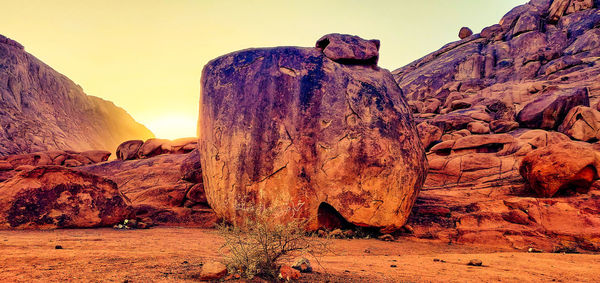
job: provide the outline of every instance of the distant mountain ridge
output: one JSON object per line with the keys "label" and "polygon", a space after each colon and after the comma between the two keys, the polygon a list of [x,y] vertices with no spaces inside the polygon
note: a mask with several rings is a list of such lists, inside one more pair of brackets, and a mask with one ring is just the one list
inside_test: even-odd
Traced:
{"label": "distant mountain ridge", "polygon": [[95,149],[114,151],[121,142],[133,139],[146,139],[154,137],[153,133],[136,121],[123,109],[110,102],[97,97],[86,95],[80,86],[25,51],[23,45],[0,34],[0,155],[5,155],[57,149],[81,151]]}

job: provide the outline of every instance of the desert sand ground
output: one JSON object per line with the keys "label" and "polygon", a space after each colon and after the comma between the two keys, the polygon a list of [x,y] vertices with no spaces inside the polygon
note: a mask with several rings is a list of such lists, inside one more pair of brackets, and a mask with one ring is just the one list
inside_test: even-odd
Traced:
{"label": "desert sand ground", "polygon": [[[223,251],[219,249],[223,242],[215,230],[167,227],[142,230],[84,229],[41,231],[0,231],[0,282],[179,282],[194,281],[193,277],[200,269],[203,262],[223,259]],[[335,282],[471,282],[492,281],[515,282],[596,282],[600,281],[600,254],[570,254],[538,253],[459,245],[452,245],[436,242],[425,242],[409,238],[402,238],[394,242],[385,242],[373,239],[326,240],[330,251],[319,256],[320,265],[312,258],[316,272],[303,277],[303,282],[321,282],[329,280]],[[467,266],[467,262],[475,258],[483,260],[482,267]],[[55,249],[58,244],[63,249]]]}

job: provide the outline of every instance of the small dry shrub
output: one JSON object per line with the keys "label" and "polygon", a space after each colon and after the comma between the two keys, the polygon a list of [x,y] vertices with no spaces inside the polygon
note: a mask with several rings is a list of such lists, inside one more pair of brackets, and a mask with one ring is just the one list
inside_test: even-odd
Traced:
{"label": "small dry shrub", "polygon": [[277,278],[279,269],[278,261],[289,257],[292,252],[308,253],[314,256],[316,249],[320,249],[320,244],[313,238],[307,237],[303,228],[305,223],[301,221],[293,221],[283,224],[276,223],[272,220],[274,213],[267,210],[253,210],[243,225],[230,225],[222,224],[218,226],[218,231],[224,238],[225,242],[223,246],[229,253],[226,258],[228,268],[230,272],[239,274],[247,278],[258,276],[266,278]]}

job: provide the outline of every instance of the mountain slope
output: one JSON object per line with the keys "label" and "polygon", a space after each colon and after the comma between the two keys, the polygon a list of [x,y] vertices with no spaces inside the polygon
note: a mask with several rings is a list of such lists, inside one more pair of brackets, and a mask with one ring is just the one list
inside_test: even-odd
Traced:
{"label": "mountain slope", "polygon": [[[514,8],[502,18],[500,22],[462,40],[450,43],[440,49],[393,72],[396,81],[402,89],[414,114],[421,140],[425,146],[430,170],[409,220],[417,237],[442,239],[451,242],[487,244],[522,249],[535,248],[549,251],[600,250],[600,183],[597,169],[586,159],[593,159],[600,147],[600,114],[598,110],[600,94],[600,1],[586,0],[533,0],[528,3]],[[523,179],[547,172],[552,179],[563,171],[565,179],[556,182],[560,187],[558,192],[540,194],[535,188],[550,187],[549,183],[533,182]],[[520,170],[521,160],[533,160],[545,167],[532,169]],[[584,150],[570,151],[556,147],[539,154],[541,149],[556,144]],[[567,174],[564,168],[573,168]]]}
{"label": "mountain slope", "polygon": [[153,137],[152,133],[142,125],[136,122],[126,111],[110,102],[96,97],[86,95],[81,88],[65,76],[57,72],[24,50],[23,46],[12,40],[0,35],[0,155],[4,155],[56,149],[81,151],[93,149],[100,149],[112,151],[123,141],[133,139],[145,139]]}

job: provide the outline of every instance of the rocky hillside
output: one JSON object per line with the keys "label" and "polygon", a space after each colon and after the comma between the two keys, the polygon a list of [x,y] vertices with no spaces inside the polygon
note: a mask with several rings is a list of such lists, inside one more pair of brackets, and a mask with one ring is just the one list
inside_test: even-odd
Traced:
{"label": "rocky hillside", "polygon": [[472,242],[505,245],[520,248],[535,246],[546,249],[576,249],[599,250],[600,229],[599,192],[593,189],[598,183],[592,184],[598,177],[598,140],[600,136],[600,114],[597,110],[600,97],[600,16],[599,1],[585,0],[534,0],[511,10],[498,24],[485,28],[478,34],[460,31],[460,41],[448,44],[437,51],[393,72],[396,81],[402,89],[415,116],[422,142],[426,148],[430,170],[410,221],[418,237],[445,239],[452,242]]}
{"label": "rocky hillside", "polygon": [[4,155],[49,150],[74,150],[81,151],[95,149],[114,150],[123,140],[152,138],[153,134],[146,128],[134,120],[126,111],[110,102],[96,97],[86,95],[80,87],[70,80],[25,51],[23,46],[12,40],[0,35],[0,155]]}

